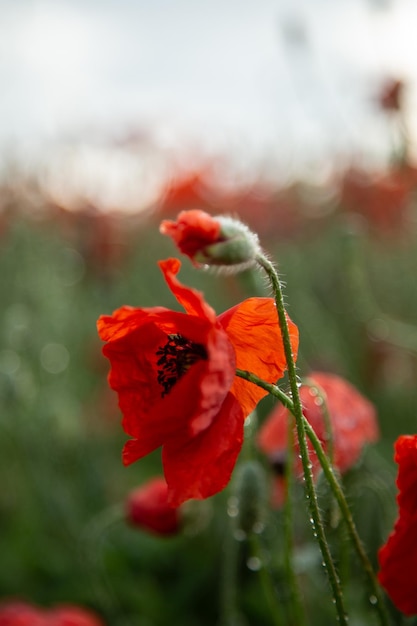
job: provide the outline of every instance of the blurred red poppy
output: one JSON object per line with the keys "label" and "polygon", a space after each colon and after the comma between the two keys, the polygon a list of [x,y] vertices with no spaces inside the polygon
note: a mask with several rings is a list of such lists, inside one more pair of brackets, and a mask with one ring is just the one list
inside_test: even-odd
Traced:
{"label": "blurred red poppy", "polygon": [[[161,307],[144,308],[122,307],[109,316],[101,316],[98,322],[98,334],[106,343],[102,351],[112,364],[108,383],[119,394],[119,405],[123,414],[123,428],[133,438],[126,443],[123,452],[123,462],[128,465],[163,445],[163,463],[170,505],[176,506],[190,498],[207,498],[224,488],[228,483],[242,444],[244,419],[267,392],[235,375],[236,367],[251,371],[271,383],[282,377],[287,366],[274,301],[270,298],[249,298],[217,317],[200,292],[182,285],[176,277],[181,265],[175,258],[159,262],[168,286],[187,313],[181,313]],[[298,353],[298,328],[289,320],[293,353]]]}
{"label": "blurred red poppy", "polygon": [[46,625],[43,613],[35,607],[21,601],[10,601],[0,605],[0,626],[46,626]]}
{"label": "blurred red poppy", "polygon": [[398,509],[398,518],[390,535],[384,546],[379,550],[378,557],[380,568],[378,575],[379,581],[386,591],[397,608],[406,615],[412,615],[417,614],[417,477],[417,435],[403,435],[398,438],[395,444],[395,454],[394,458],[398,466],[397,486],[400,492],[397,497]]}
{"label": "blurred red poppy", "polygon": [[379,103],[382,109],[388,111],[399,111],[402,107],[402,98],[405,86],[403,81],[396,79],[390,79],[384,84],[379,97]]}
{"label": "blurred red poppy", "polygon": [[[313,372],[309,377],[310,385],[301,385],[300,392],[304,415],[311,425],[327,452],[329,437],[324,412],[324,401],[327,408],[332,433],[333,453],[333,465],[342,473],[347,471],[357,462],[366,443],[378,440],[379,432],[375,410],[372,404],[365,398],[348,382],[336,375],[320,372]],[[269,458],[278,473],[274,499],[276,505],[280,505],[284,496],[284,477],[285,461],[288,437],[288,420],[291,413],[280,404],[266,420],[259,431],[258,440],[259,447]],[[313,473],[317,475],[320,469],[320,464],[310,442],[309,444]],[[302,476],[302,467],[297,453],[297,475]]]}
{"label": "blurred red poppy", "polygon": [[365,171],[354,169],[348,171],[344,176],[341,187],[341,199],[342,207],[350,212],[359,214],[366,219],[375,232],[382,234],[390,235],[403,232],[407,224],[409,208],[416,185],[416,179],[414,169],[405,165],[403,168],[393,169],[383,174],[373,175]]}
{"label": "blurred red poppy", "polygon": [[62,606],[57,606],[51,609],[47,612],[47,626],[103,626],[103,622],[95,615],[90,611],[76,606],[68,605],[60,605]]}
{"label": "blurred red poppy", "polygon": [[147,530],[158,535],[173,535],[179,532],[181,527],[181,522],[179,509],[171,506],[168,502],[168,487],[163,477],[154,477],[130,493],[127,499],[126,506],[126,511],[127,519],[133,526]]}
{"label": "blurred red poppy", "polygon": [[104,626],[104,623],[95,615],[90,611],[76,606],[68,605],[61,605],[48,610],[39,608],[23,602],[12,601],[0,606],[0,626]]}

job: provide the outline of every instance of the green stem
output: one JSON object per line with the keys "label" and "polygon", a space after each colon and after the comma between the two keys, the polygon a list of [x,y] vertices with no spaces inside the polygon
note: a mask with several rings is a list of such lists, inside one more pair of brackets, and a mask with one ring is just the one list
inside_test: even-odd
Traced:
{"label": "green stem", "polygon": [[287,427],[288,431],[288,436],[287,457],[285,465],[285,497],[283,513],[284,531],[284,563],[287,580],[288,581],[292,612],[293,624],[297,624],[297,626],[303,626],[307,623],[294,565],[294,544],[293,517],[292,494],[292,487],[294,480],[294,441],[293,420],[289,419]]}
{"label": "green stem", "polygon": [[233,533],[235,529],[234,520],[231,519],[226,532],[224,549],[221,593],[221,626],[234,626],[241,623],[241,619],[238,604],[238,596],[237,592],[238,586],[238,563],[240,547],[238,542],[235,538]]}
{"label": "green stem", "polygon": [[294,409],[293,414],[295,418],[297,434],[304,475],[306,494],[309,506],[314,534],[318,542],[331,587],[337,613],[340,624],[347,626],[348,621],[342,592],[339,580],[326,537],[319,509],[307,444],[306,434],[294,357],[292,351],[291,342],[281,284],[277,273],[272,263],[260,253],[257,258],[257,262],[264,270],[268,276],[274,291],[279,323],[287,365],[289,381]]}
{"label": "green stem", "polygon": [[389,621],[384,602],[381,590],[375,576],[373,569],[357,531],[352,515],[341,487],[339,483],[324,451],[321,443],[314,430],[304,416],[303,419],[306,433],[312,444],[319,460],[324,473],[335,497],[338,503],[343,517],[346,523],[348,531],[364,570],[367,575],[370,586],[371,594],[375,596],[376,601],[374,604],[375,608],[378,612],[382,626],[389,626]]}
{"label": "green stem", "polygon": [[272,383],[269,383],[260,378],[256,375],[246,370],[236,369],[236,375],[262,388],[267,391],[272,395],[280,400],[283,405],[292,412],[293,410],[293,403],[290,397],[284,392],[276,385]]}
{"label": "green stem", "polygon": [[[363,568],[368,578],[371,592],[378,601],[373,605],[378,612],[380,620],[381,626],[389,626],[389,620],[383,599],[383,596],[375,575],[373,568],[369,560],[358,533],[346,499],[322,446],[320,441],[309,423],[303,415],[303,420],[305,431],[313,446],[325,475],[327,479],[338,504],[347,527],[351,539]],[[272,385],[264,381],[252,373],[240,370],[237,370],[237,375],[255,384],[264,389],[283,402],[287,409],[293,412],[294,408],[292,400],[281,390],[276,385]]]}
{"label": "green stem", "polygon": [[323,388],[312,379],[307,378],[303,380],[303,385],[308,386],[320,401],[320,405],[325,427],[325,437],[327,449],[327,455],[331,464],[333,464],[334,456],[334,450],[333,431],[327,401],[327,396]]}
{"label": "green stem", "polygon": [[276,593],[270,573],[267,569],[263,552],[259,536],[254,533],[251,533],[250,540],[252,555],[259,559],[260,565],[258,572],[263,591],[267,602],[274,626],[286,626],[286,621],[276,597]]}

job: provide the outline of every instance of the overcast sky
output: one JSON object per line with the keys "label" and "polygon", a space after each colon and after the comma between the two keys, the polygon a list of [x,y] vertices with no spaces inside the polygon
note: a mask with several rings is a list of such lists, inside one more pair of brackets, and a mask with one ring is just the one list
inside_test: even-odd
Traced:
{"label": "overcast sky", "polygon": [[314,157],[333,150],[372,150],[380,140],[380,119],[374,113],[373,95],[385,76],[400,76],[413,85],[417,77],[415,30],[417,22],[417,1],[409,0],[0,0],[0,143],[6,149],[32,139],[49,138],[96,129],[112,133],[137,126],[149,128],[166,135],[184,133],[212,144],[228,144],[255,151],[282,150],[295,155],[310,151]]}

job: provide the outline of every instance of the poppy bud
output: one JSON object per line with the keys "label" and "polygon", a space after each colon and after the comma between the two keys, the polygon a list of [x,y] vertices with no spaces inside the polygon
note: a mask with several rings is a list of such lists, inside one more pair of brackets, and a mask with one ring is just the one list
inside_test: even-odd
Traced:
{"label": "poppy bud", "polygon": [[201,210],[181,211],[176,221],[166,220],[162,221],[160,228],[161,233],[171,236],[181,252],[189,257],[195,265],[209,265],[232,268],[240,270],[250,267],[255,261],[257,255],[260,251],[259,241],[257,235],[249,230],[247,226],[238,220],[227,216],[218,216],[214,217]]}
{"label": "poppy bud", "polygon": [[150,531],[151,533],[164,536],[177,534],[181,528],[181,521],[178,507],[173,507],[168,504],[168,488],[165,480],[161,477],[155,477],[131,492],[126,503],[126,513],[127,519],[133,526]]}
{"label": "poppy bud", "polygon": [[236,520],[237,528],[247,534],[254,532],[261,532],[264,526],[268,499],[268,488],[266,475],[262,466],[259,462],[250,461],[241,465],[237,473],[235,481],[235,492]]}

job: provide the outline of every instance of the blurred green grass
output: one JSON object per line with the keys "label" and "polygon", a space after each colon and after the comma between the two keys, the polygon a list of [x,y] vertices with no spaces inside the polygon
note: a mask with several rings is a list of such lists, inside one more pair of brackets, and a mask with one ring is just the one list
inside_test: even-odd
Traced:
{"label": "blurred green grass", "polygon": [[[221,572],[228,529],[225,492],[211,499],[207,524],[198,534],[167,539],[153,538],[111,517],[115,505],[122,503],[129,490],[161,470],[159,451],[126,469],[121,465],[121,450],[125,439],[115,399],[105,384],[108,366],[96,334],[96,318],[122,305],[177,307],[157,268],[156,260],[176,255],[171,242],[159,235],[156,218],[143,223],[118,244],[125,248],[122,260],[113,266],[107,257],[92,259],[80,238],[69,237],[54,221],[34,220],[20,215],[10,218],[1,240],[0,263],[1,334],[0,355],[0,528],[0,597],[16,596],[44,605],[66,602],[87,604],[103,615],[109,626],[180,624],[184,626],[211,625],[220,621]],[[392,443],[399,434],[416,432],[417,314],[417,237],[415,232],[399,239],[380,239],[337,214],[283,241],[271,233],[263,243],[284,279],[289,313],[300,329],[300,374],[308,374],[311,368],[337,372],[355,384],[377,406],[382,439],[345,479],[347,493],[359,528],[374,562],[376,550],[386,537],[395,515],[395,469],[392,457]],[[297,511],[297,555],[303,592],[312,625],[334,624],[333,606],[326,599],[326,585],[317,551],[312,543],[300,493]],[[203,291],[218,313],[251,294],[268,294],[264,282],[249,272],[237,277],[222,277],[200,272],[184,259],[180,280]],[[270,624],[257,574],[246,567],[242,548],[241,606],[249,624]],[[271,522],[263,538],[268,555],[268,567],[275,572],[278,591],[285,603],[280,512],[270,512]],[[366,594],[359,583],[357,565],[348,558],[346,582],[352,611],[352,624],[372,624]],[[258,409],[261,419],[273,405],[268,397]],[[337,531],[331,539],[337,551]]]}

